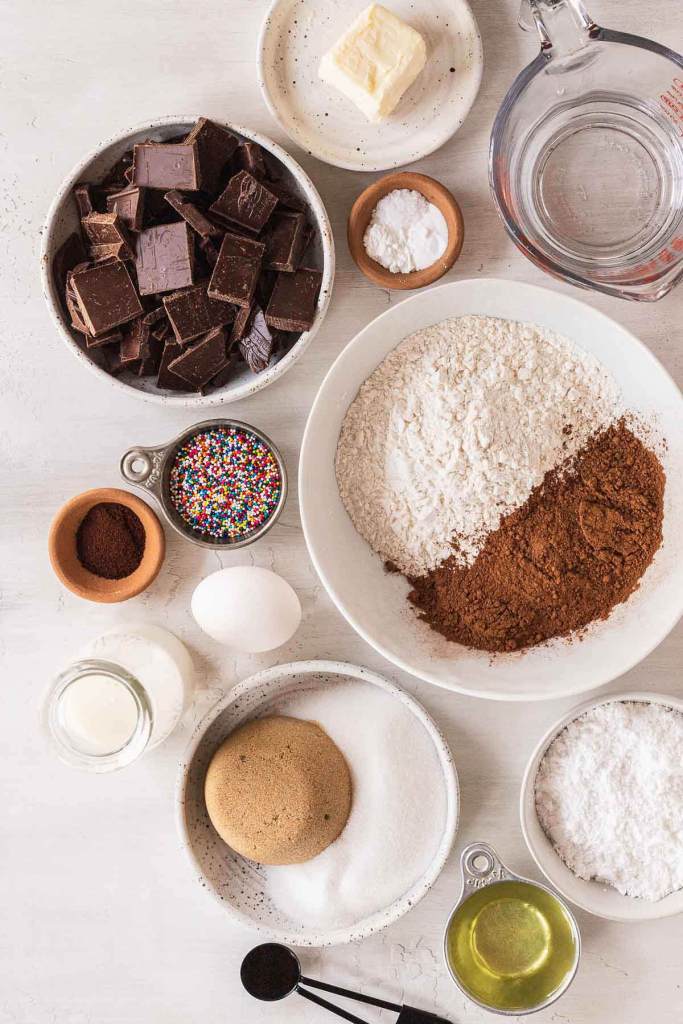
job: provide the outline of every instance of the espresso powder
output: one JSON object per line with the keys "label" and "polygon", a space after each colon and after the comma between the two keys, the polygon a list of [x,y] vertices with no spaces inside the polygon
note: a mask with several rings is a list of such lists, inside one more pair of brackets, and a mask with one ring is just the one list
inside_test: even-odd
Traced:
{"label": "espresso powder", "polygon": [[657,457],[631,432],[622,420],[591,438],[568,465],[550,471],[523,506],[508,514],[494,532],[490,533],[474,562],[465,568],[452,556],[424,576],[409,579],[414,588],[408,597],[433,629],[448,639],[475,649],[493,652],[511,652],[580,630],[592,621],[606,618],[615,606],[630,597],[661,543],[665,474]]}
{"label": "espresso powder", "polygon": [[122,504],[114,502],[101,502],[92,507],[81,522],[76,533],[76,547],[78,559],[85,568],[96,575],[108,579],[121,579],[130,575],[141,563],[145,546],[145,531],[140,519],[133,510]]}

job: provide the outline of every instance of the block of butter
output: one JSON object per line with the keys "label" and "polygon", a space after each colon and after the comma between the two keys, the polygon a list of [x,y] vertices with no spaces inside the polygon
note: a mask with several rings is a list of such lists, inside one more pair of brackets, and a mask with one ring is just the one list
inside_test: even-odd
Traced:
{"label": "block of butter", "polygon": [[424,67],[426,60],[426,43],[421,35],[382,5],[374,3],[362,12],[346,32],[320,61],[319,78],[336,88],[354,102],[370,121],[379,121],[388,116]]}

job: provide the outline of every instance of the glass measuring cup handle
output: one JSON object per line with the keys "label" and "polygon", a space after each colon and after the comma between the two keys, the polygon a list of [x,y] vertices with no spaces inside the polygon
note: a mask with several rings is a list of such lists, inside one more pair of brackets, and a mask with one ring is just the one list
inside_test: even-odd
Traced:
{"label": "glass measuring cup handle", "polygon": [[519,26],[526,31],[536,29],[540,38],[542,54],[555,59],[570,58],[580,54],[600,32],[600,28],[589,15],[581,0],[522,0],[519,15]]}

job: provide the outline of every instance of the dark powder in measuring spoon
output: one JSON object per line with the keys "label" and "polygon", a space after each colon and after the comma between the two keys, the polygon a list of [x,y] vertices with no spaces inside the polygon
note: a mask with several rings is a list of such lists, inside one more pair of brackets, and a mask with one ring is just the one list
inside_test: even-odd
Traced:
{"label": "dark powder in measuring spoon", "polygon": [[100,577],[107,579],[122,579],[132,574],[141,563],[145,547],[145,531],[141,521],[134,511],[123,504],[112,502],[101,502],[92,507],[81,522],[76,533],[76,548],[78,559],[87,570]]}

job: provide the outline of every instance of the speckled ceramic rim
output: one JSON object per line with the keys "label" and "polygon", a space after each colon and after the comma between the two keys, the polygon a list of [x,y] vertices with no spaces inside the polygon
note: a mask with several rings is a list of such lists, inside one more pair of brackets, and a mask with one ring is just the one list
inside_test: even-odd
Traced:
{"label": "speckled ceramic rim", "polygon": [[[598,908],[587,896],[582,898],[564,884],[562,874],[548,869],[548,860],[561,868],[568,870],[546,838],[546,850],[551,854],[549,858],[542,856],[530,828],[531,821],[537,822],[534,797],[535,781],[542,760],[549,746],[568,725],[587,712],[604,705],[617,702],[637,702],[663,705],[683,713],[683,699],[672,695],[642,691],[625,691],[587,700],[574,707],[547,731],[532,753],[525,771],[520,792],[520,817],[521,829],[527,846],[537,866],[551,884],[563,897],[590,914],[609,920],[620,922],[629,922],[659,919],[683,913],[683,890],[670,894],[655,904],[625,896],[613,890],[623,908],[623,913],[606,913]],[[599,891],[609,888],[602,883],[577,878],[581,891],[589,895],[592,887]],[[637,907],[637,916],[632,912]]]}
{"label": "speckled ceramic rim", "polygon": [[257,69],[259,85],[263,99],[274,118],[283,130],[295,143],[326,164],[362,173],[390,170],[423,159],[443,146],[459,129],[469,114],[478,95],[483,75],[484,58],[480,29],[468,0],[459,0],[463,7],[467,9],[474,29],[479,51],[479,59],[473,65],[473,70],[476,80],[470,104],[462,113],[461,117],[457,119],[442,132],[434,137],[433,144],[416,153],[411,153],[404,159],[364,164],[361,168],[356,162],[345,160],[334,160],[310,147],[303,138],[294,136],[282,119],[268,88],[263,70],[267,38],[274,13],[283,0],[272,0],[262,22],[257,49]]}
{"label": "speckled ceramic rim", "polygon": [[[280,517],[286,503],[288,492],[288,476],[285,462],[278,448],[268,436],[257,428],[243,421],[231,419],[215,418],[197,423],[186,429],[169,442],[154,446],[134,446],[127,450],[120,459],[119,468],[124,480],[155,499],[169,524],[179,535],[197,545],[215,550],[235,550],[248,546],[266,534]],[[183,525],[182,518],[175,508],[169,494],[168,477],[173,462],[181,446],[192,437],[209,430],[232,428],[254,435],[267,447],[275,459],[280,477],[280,495],[276,506],[268,519],[257,528],[239,540],[231,541],[210,540],[195,534],[190,528]],[[144,468],[137,472],[134,467],[139,460]]]}
{"label": "speckled ceramic rim", "polygon": [[[239,683],[212,708],[196,726],[181,763],[176,790],[176,818],[182,845],[189,859],[193,872],[218,904],[242,925],[287,945],[314,947],[337,945],[360,940],[392,924],[418,903],[434,885],[448,858],[457,832],[459,817],[459,787],[456,767],[446,740],[437,725],[418,701],[391,681],[363,667],[339,661],[310,660],[278,665],[257,673]],[[430,867],[420,881],[383,911],[378,912],[352,926],[327,932],[305,931],[290,933],[285,930],[255,925],[254,920],[220,898],[206,878],[195,855],[187,828],[184,810],[186,788],[190,766],[206,731],[219,715],[249,692],[278,678],[322,674],[342,676],[374,685],[400,700],[419,720],[432,739],[442,768],[446,797],[446,819],[440,845]]]}
{"label": "speckled ceramic rim", "polygon": [[50,207],[44,227],[40,256],[42,288],[47,305],[58,332],[76,358],[100,379],[106,381],[117,391],[152,403],[175,407],[208,407],[237,401],[258,392],[282,376],[303,354],[317,333],[326,315],[331,297],[335,271],[335,250],[332,230],[325,207],[312,181],[300,166],[284,149],[264,135],[236,124],[214,118],[218,124],[262,146],[286,167],[304,191],[320,234],[323,257],[322,284],[314,323],[279,361],[250,380],[233,387],[228,384],[223,390],[204,395],[163,395],[134,388],[98,367],[77,344],[64,317],[60,297],[53,281],[52,262],[56,248],[53,237],[64,204],[71,201],[72,188],[77,182],[87,179],[89,165],[109,146],[140,134],[160,129],[191,126],[200,115],[179,115],[166,117],[143,123],[111,136],[88,153],[65,178]]}

